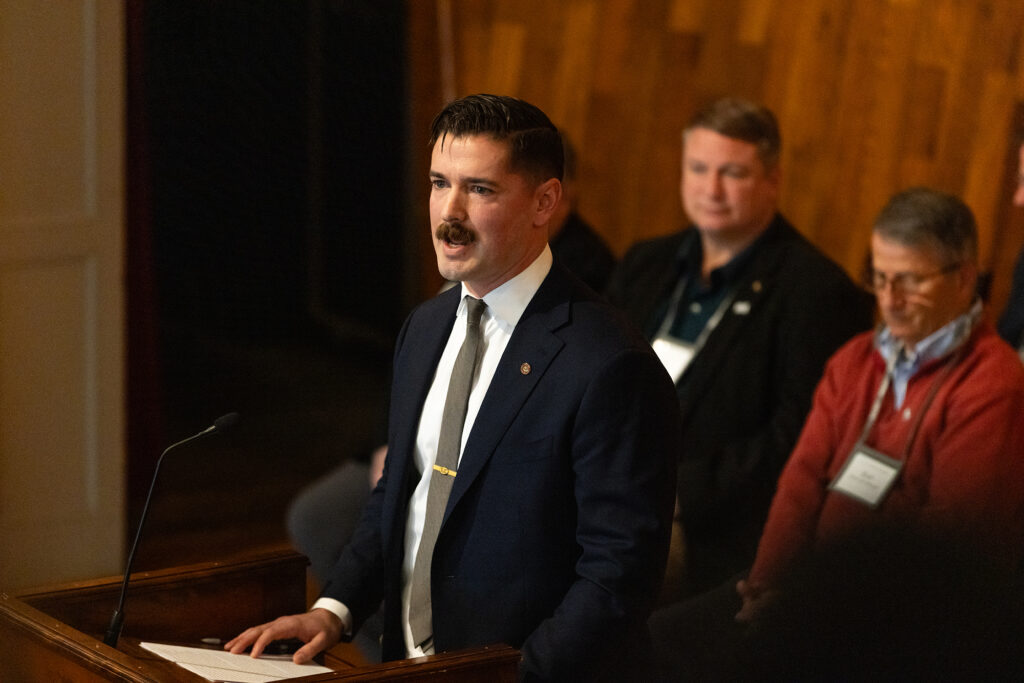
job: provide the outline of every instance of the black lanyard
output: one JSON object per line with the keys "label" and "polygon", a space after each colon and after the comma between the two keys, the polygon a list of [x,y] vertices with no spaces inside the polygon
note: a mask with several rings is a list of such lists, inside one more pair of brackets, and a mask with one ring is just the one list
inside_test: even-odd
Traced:
{"label": "black lanyard", "polygon": [[[699,335],[692,345],[693,357],[698,354],[715,328],[719,325],[726,312],[733,302],[739,290],[739,285],[734,285],[726,294],[715,311],[705,324]],[[689,276],[683,276],[679,281],[674,289],[668,305],[668,309],[655,338],[675,338],[670,332],[676,318],[679,306],[689,280]]]}

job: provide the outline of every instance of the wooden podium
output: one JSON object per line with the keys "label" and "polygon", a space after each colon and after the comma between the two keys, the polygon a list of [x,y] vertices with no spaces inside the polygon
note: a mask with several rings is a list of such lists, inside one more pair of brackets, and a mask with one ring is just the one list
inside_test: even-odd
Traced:
{"label": "wooden podium", "polygon": [[[58,585],[11,594],[0,592],[0,679],[6,682],[71,680],[78,681],[181,682],[200,683],[206,680],[139,647],[140,640],[199,646],[203,638],[219,638],[226,641],[247,627],[306,609],[306,559],[290,550],[276,550],[246,556],[224,562],[213,562],[133,574],[126,602],[123,636],[116,649],[103,645],[102,638],[119,595],[121,576]],[[518,650],[500,645],[376,665],[357,665],[329,653],[323,662],[336,672],[289,680],[299,681],[405,681],[508,682],[517,680]]]}

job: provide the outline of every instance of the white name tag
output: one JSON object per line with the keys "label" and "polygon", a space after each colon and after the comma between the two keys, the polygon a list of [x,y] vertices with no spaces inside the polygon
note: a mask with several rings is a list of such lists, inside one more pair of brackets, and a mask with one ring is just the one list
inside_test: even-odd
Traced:
{"label": "white name tag", "polygon": [[830,490],[838,491],[873,508],[880,504],[894,483],[903,464],[863,444],[858,443],[834,481],[829,486]]}
{"label": "white name tag", "polygon": [[677,382],[695,355],[693,345],[663,335],[656,338],[652,343],[652,347],[671,377],[673,382]]}

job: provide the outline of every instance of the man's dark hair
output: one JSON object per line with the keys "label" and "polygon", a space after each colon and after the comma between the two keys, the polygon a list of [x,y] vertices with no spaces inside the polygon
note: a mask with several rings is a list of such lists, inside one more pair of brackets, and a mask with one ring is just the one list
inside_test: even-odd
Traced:
{"label": "man's dark hair", "polygon": [[684,139],[693,129],[703,128],[711,130],[723,136],[750,143],[755,145],[760,159],[766,170],[772,170],[777,166],[781,147],[781,139],[777,119],[771,110],[764,106],[741,98],[723,98],[713,102],[698,111],[692,118],[684,130]]}
{"label": "man's dark hair", "polygon": [[564,169],[563,145],[559,131],[544,113],[534,105],[514,97],[486,94],[475,94],[450,102],[435,118],[431,126],[430,147],[439,141],[443,144],[447,137],[455,138],[478,135],[485,135],[495,140],[508,143],[510,168],[515,172],[533,177],[539,183],[553,177],[562,180]]}
{"label": "man's dark hair", "polygon": [[978,238],[975,218],[969,207],[959,197],[928,188],[918,187],[902,191],[891,198],[876,218],[873,230],[877,234],[887,240],[911,247],[931,247],[949,265],[956,263],[976,263]]}

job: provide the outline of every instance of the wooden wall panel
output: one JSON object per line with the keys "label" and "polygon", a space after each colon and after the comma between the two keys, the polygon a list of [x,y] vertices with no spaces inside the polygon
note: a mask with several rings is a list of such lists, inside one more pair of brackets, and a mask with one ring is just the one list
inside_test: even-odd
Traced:
{"label": "wooden wall panel", "polygon": [[[414,12],[413,21],[450,16],[455,95],[493,91],[522,97],[542,107],[579,147],[581,211],[620,254],[634,241],[679,229],[684,220],[678,194],[680,128],[698,106],[719,96],[737,95],[763,101],[779,115],[784,139],[782,208],[796,226],[855,275],[862,269],[871,221],[886,199],[901,188],[924,184],[963,196],[979,219],[982,267],[994,271],[993,304],[998,310],[1005,300],[1013,255],[1024,242],[1020,213],[1008,208],[1017,155],[1009,153],[1022,126],[1014,119],[1024,99],[1024,4],[1017,0],[510,0],[435,0],[438,13]],[[432,78],[437,62],[419,60],[412,68],[413,79]]]}

